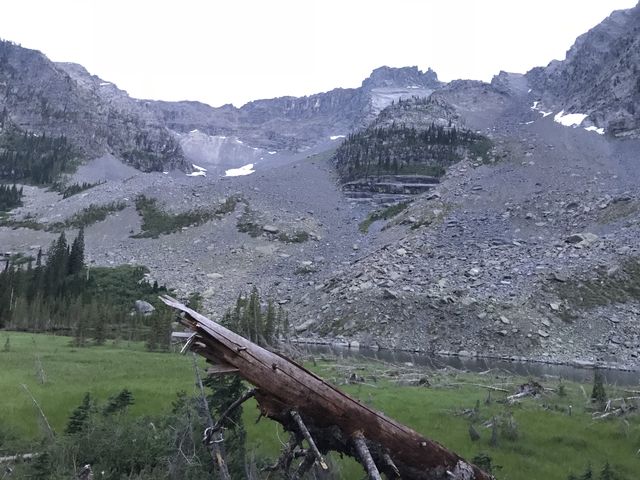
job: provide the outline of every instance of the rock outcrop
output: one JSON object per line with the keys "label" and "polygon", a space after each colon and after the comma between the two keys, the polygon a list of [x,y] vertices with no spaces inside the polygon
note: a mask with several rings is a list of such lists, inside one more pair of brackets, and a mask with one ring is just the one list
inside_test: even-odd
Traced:
{"label": "rock outcrop", "polygon": [[148,112],[142,108],[124,92],[113,85],[89,74],[83,67],[73,64],[55,64],[38,51],[23,48],[8,41],[0,41],[0,109],[3,124],[11,124],[25,132],[65,137],[88,157],[97,157],[106,153],[111,153],[143,171],[154,171],[173,168],[186,168],[182,152],[173,135]]}
{"label": "rock outcrop", "polygon": [[562,108],[565,112],[588,114],[591,122],[599,127],[605,128],[606,132],[619,137],[640,137],[640,4],[631,9],[616,11],[598,25],[579,37],[567,53],[565,60],[552,62],[546,67],[537,67],[527,73],[527,78],[534,91],[545,106]]}

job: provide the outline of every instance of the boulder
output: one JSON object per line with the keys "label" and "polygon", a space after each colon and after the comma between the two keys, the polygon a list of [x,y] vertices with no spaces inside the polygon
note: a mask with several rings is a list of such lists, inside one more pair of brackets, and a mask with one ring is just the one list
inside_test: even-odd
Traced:
{"label": "boulder", "polygon": [[136,300],[134,305],[137,313],[143,315],[147,316],[152,314],[155,310],[155,307],[149,303],[145,301],[141,300]]}
{"label": "boulder", "polygon": [[268,224],[262,227],[263,231],[270,234],[277,234],[279,231],[278,227]]}
{"label": "boulder", "polygon": [[585,245],[590,244],[598,240],[598,236],[592,233],[586,232],[580,233],[573,234],[565,238],[565,243],[574,244],[578,244]]}

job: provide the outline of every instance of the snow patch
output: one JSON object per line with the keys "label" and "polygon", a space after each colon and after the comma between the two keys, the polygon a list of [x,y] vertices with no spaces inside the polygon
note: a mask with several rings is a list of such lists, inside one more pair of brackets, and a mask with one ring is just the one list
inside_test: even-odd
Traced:
{"label": "snow patch", "polygon": [[102,82],[101,81],[100,86],[108,86],[113,84],[110,82]]}
{"label": "snow patch", "polygon": [[576,127],[580,125],[589,114],[573,113],[575,114],[564,114],[564,110],[562,110],[554,116],[554,121],[563,125],[566,126]]}
{"label": "snow patch", "polygon": [[166,174],[170,174],[168,173],[170,172],[166,171],[161,172],[166,175]]}
{"label": "snow patch", "polygon": [[241,140],[237,139],[235,139],[236,143],[240,144],[244,144],[243,143]]}
{"label": "snow patch", "polygon": [[249,164],[242,167],[233,169],[229,169],[225,171],[225,176],[228,177],[232,177],[248,175],[253,173],[256,171],[253,169],[254,165],[255,164]]}
{"label": "snow patch", "polygon": [[531,93],[532,89],[530,88],[529,88],[527,93]]}
{"label": "snow patch", "polygon": [[190,133],[198,133],[199,131],[198,129],[194,129],[189,132]]}
{"label": "snow patch", "polygon": [[522,125],[529,125],[534,123],[534,121],[530,121],[522,123]]}
{"label": "snow patch", "polygon": [[208,169],[199,166],[195,164],[192,164],[192,167],[198,171],[206,172],[207,170]]}
{"label": "snow patch", "polygon": [[334,135],[329,137],[331,141],[336,140],[342,138],[346,138],[346,135]]}
{"label": "snow patch", "polygon": [[532,110],[537,111],[543,115],[543,118],[548,116],[552,114],[552,112],[546,112],[542,110],[541,109],[540,105],[540,101],[534,101],[531,107],[529,108]]}
{"label": "snow patch", "polygon": [[200,170],[194,172],[186,174],[187,176],[194,177],[201,176],[206,177],[206,173],[207,172]]}
{"label": "snow patch", "polygon": [[585,128],[586,131],[592,131],[597,133],[601,135],[604,135],[605,133],[604,128],[599,128],[595,126],[590,126]]}
{"label": "snow patch", "polygon": [[273,155],[277,153],[277,151],[268,151],[269,156],[270,155]]}

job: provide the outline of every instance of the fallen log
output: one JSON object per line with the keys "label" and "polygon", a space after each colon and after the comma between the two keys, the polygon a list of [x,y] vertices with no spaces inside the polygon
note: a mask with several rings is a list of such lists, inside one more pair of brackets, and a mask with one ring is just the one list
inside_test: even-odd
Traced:
{"label": "fallen log", "polygon": [[[261,414],[279,422],[287,431],[300,434],[300,419],[315,443],[315,448],[310,448],[298,471],[306,471],[319,458],[315,450],[323,454],[333,451],[348,455],[365,463],[372,461],[367,471],[374,475],[373,466],[389,478],[400,478],[407,480],[490,480],[491,476],[444,447],[361,403],[296,363],[261,347],[192,310],[169,296],[163,296],[161,301],[183,313],[180,321],[196,333],[188,348],[204,357],[211,363],[237,369],[240,376],[255,386],[255,397]],[[368,448],[370,460],[363,449],[363,444]]]}

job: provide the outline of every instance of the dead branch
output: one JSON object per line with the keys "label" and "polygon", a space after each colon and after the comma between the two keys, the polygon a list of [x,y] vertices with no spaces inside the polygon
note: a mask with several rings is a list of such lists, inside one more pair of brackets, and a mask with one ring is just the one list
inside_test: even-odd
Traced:
{"label": "dead branch", "polygon": [[318,449],[315,442],[312,437],[310,433],[299,414],[295,410],[291,410],[291,415],[295,421],[300,431],[303,436],[307,441],[310,447],[310,450],[318,461],[323,470],[327,470],[328,467],[324,459]]}
{"label": "dead branch", "polygon": [[[302,418],[319,452],[323,454],[331,450],[351,456],[355,455],[352,439],[353,433],[361,431],[367,439],[367,446],[378,468],[389,477],[397,474],[381,460],[384,453],[389,454],[401,478],[408,480],[488,480],[492,477],[442,446],[351,397],[295,362],[267,350],[253,343],[192,310],[170,297],[165,296],[161,299],[168,305],[184,313],[181,322],[198,334],[198,341],[193,342],[189,348],[210,361],[236,367],[241,377],[256,387],[255,395],[260,411],[266,416],[278,422],[289,432],[299,432],[299,426],[290,413],[295,410]],[[295,479],[311,468],[317,457],[311,447],[295,474]]]}
{"label": "dead branch", "polygon": [[507,389],[498,387],[491,385],[487,385],[475,383],[458,382],[456,383],[447,383],[446,386],[472,386],[482,388],[493,391],[497,391],[507,393],[511,392]]}
{"label": "dead branch", "polygon": [[250,389],[237,399],[222,413],[220,417],[216,423],[212,428],[213,431],[217,431],[221,429],[224,421],[229,415],[243,403],[249,399],[255,397],[256,389]]}
{"label": "dead branch", "polygon": [[292,480],[301,480],[304,476],[311,468],[315,462],[316,458],[315,454],[309,450],[305,456],[303,460],[300,464],[298,468],[292,477],[291,476]]}
{"label": "dead branch", "polygon": [[34,405],[37,409],[48,430],[49,435],[52,440],[55,436],[55,433],[48,421],[44,413],[39,404],[26,385],[27,384],[21,384],[22,387],[30,397]]}
{"label": "dead branch", "polygon": [[[400,473],[397,467],[391,458],[389,454],[385,452],[383,455],[383,460],[385,464],[388,468],[385,469],[389,478],[400,478]],[[393,474],[393,477],[391,477],[389,471]]]}
{"label": "dead branch", "polygon": [[352,438],[355,448],[361,463],[364,466],[370,480],[382,480],[381,476],[368,448],[363,434],[360,432],[355,432]]}
{"label": "dead branch", "polygon": [[230,474],[224,456],[222,441],[222,436],[215,430],[213,430],[214,423],[211,415],[204,388],[199,372],[195,355],[193,355],[193,361],[196,378],[200,389],[202,405],[207,421],[207,429],[205,429],[203,441],[209,450],[213,461],[215,462],[221,477],[224,480],[231,480]]}

